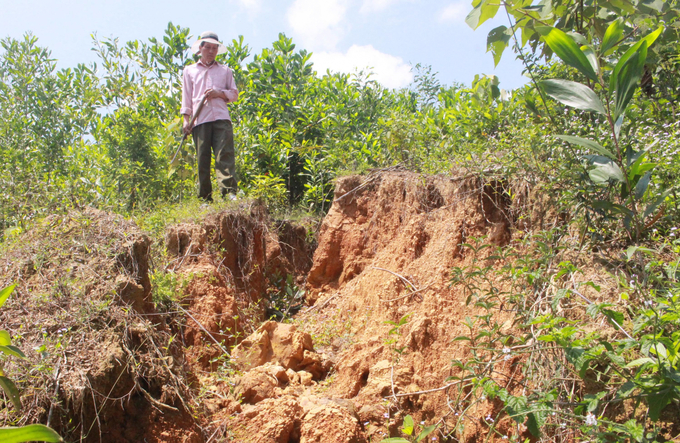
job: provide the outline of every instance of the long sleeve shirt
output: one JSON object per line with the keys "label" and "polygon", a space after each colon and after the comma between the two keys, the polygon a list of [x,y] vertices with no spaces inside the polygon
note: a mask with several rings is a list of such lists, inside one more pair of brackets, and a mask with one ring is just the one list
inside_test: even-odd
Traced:
{"label": "long sleeve shirt", "polygon": [[234,79],[232,70],[226,66],[215,62],[208,67],[200,61],[199,62],[186,67],[183,74],[182,106],[179,113],[191,116],[198,107],[205,92],[210,89],[223,91],[228,100],[220,98],[208,99],[196,121],[195,125],[218,120],[231,120],[227,103],[236,101],[239,94]]}

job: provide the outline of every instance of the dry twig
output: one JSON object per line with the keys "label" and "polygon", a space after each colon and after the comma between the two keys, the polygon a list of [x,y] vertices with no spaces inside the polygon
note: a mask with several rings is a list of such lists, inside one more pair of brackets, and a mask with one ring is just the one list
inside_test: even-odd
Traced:
{"label": "dry twig", "polygon": [[[407,297],[416,295],[432,286],[432,284],[430,284],[425,287],[417,290],[415,285],[403,276],[390,270],[378,267],[371,267],[374,269],[384,271],[394,275],[399,278],[400,278],[410,292],[404,296],[399,297],[394,299],[386,300],[380,300],[383,302],[388,302],[397,301]],[[422,296],[419,296],[419,301],[422,301]]]}

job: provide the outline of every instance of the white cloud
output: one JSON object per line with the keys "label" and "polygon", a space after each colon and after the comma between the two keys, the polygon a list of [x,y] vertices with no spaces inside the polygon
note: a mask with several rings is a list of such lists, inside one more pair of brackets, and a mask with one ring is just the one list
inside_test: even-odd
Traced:
{"label": "white cloud", "polygon": [[259,12],[262,6],[262,0],[235,0],[237,4],[238,4],[242,7],[241,8],[249,12],[250,13],[254,13]]}
{"label": "white cloud", "polygon": [[450,4],[443,9],[439,12],[438,17],[439,22],[462,22],[468,14],[469,10],[469,2],[459,1]]}
{"label": "white cloud", "polygon": [[367,13],[378,12],[382,11],[386,9],[391,5],[395,3],[400,0],[363,0],[363,2],[360,11],[362,13]]}
{"label": "white cloud", "polygon": [[287,12],[287,19],[296,37],[300,39],[304,46],[313,49],[333,49],[341,39],[345,31],[343,24],[348,5],[348,0],[295,0]]}
{"label": "white cloud", "polygon": [[413,79],[411,67],[400,58],[379,51],[370,45],[364,46],[352,45],[346,53],[336,52],[314,52],[311,59],[318,74],[323,76],[328,68],[333,72],[353,73],[357,70],[371,70],[374,74],[371,78],[389,88],[398,88],[407,86]]}
{"label": "white cloud", "polygon": [[371,13],[380,12],[385,10],[391,6],[399,2],[408,2],[413,3],[418,0],[362,0],[362,4],[360,10],[361,13],[366,14]]}

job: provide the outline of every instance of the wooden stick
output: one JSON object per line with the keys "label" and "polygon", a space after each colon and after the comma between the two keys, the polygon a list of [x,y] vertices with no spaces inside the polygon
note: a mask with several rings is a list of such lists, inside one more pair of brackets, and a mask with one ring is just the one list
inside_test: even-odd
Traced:
{"label": "wooden stick", "polygon": [[[199,105],[190,122],[189,127],[193,127],[194,124],[207,100],[207,95],[204,95]],[[170,164],[174,163],[174,162],[184,143],[184,142],[188,136],[188,133],[184,133],[181,142],[170,163]]]}

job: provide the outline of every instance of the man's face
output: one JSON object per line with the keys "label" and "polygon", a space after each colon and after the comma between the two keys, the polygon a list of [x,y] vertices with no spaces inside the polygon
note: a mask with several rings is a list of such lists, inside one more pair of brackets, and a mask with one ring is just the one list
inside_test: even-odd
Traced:
{"label": "man's face", "polygon": [[206,63],[212,63],[215,59],[218,52],[219,46],[213,43],[204,42],[200,48],[200,52],[202,60]]}

